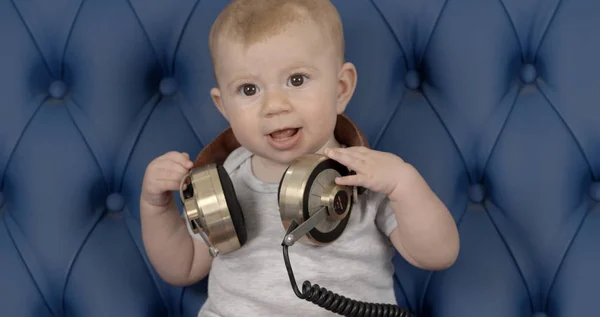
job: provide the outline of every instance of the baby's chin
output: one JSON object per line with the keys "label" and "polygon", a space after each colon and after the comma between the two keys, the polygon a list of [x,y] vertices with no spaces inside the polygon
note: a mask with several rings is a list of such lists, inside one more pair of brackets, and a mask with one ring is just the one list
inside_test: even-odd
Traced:
{"label": "baby's chin", "polygon": [[270,152],[261,154],[254,152],[269,163],[277,165],[286,166],[291,165],[296,159],[305,154],[305,152],[291,153],[292,152],[282,153]]}
{"label": "baby's chin", "polygon": [[306,154],[319,154],[324,155],[324,149],[328,147],[338,147],[338,142],[329,140],[328,141],[310,142],[310,144],[304,143],[308,140],[304,139],[291,149],[285,150],[279,150],[270,146],[269,142],[253,142],[253,144],[244,144],[245,142],[241,141],[241,144],[251,152],[268,162],[280,165],[290,165],[298,158]]}
{"label": "baby's chin", "polygon": [[317,153],[318,150],[322,155],[322,151],[320,149],[314,150],[309,148],[307,149],[298,148],[293,150],[283,151],[278,151],[274,149],[258,149],[256,150],[248,149],[253,153],[258,156],[262,159],[267,163],[283,166],[288,166],[292,164],[295,160],[305,154]]}

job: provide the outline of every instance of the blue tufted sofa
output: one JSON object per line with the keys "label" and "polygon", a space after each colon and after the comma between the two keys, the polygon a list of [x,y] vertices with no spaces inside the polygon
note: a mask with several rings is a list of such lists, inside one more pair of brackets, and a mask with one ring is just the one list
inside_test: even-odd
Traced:
{"label": "blue tufted sofa", "polygon": [[[345,23],[347,59],[357,65],[360,82],[347,113],[362,128],[375,148],[396,153],[417,167],[453,213],[458,224],[462,242],[460,255],[454,267],[437,273],[418,270],[397,257],[395,279],[398,302],[423,316],[536,316],[596,316],[600,288],[600,22],[600,2],[593,0],[431,0],[409,1],[379,0],[335,0]],[[194,316],[206,297],[206,280],[185,288],[172,287],[161,281],[148,262],[141,241],[138,200],[145,166],[155,157],[171,149],[195,155],[227,125],[210,101],[209,90],[214,84],[207,45],[208,28],[226,1],[113,0],[55,1],[0,0],[0,285],[0,317],[127,316]]]}

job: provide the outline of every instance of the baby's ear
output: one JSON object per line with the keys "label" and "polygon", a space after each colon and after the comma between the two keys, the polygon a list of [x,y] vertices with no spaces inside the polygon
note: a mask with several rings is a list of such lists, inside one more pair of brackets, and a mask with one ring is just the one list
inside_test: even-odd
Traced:
{"label": "baby's ear", "polygon": [[347,105],[351,99],[355,90],[357,82],[357,71],[355,67],[352,63],[347,62],[342,65],[339,74],[338,96],[337,99],[337,111],[339,115],[344,112]]}
{"label": "baby's ear", "polygon": [[214,103],[216,107],[223,116],[227,119],[227,116],[222,104],[221,93],[219,88],[212,88],[210,92],[210,94]]}

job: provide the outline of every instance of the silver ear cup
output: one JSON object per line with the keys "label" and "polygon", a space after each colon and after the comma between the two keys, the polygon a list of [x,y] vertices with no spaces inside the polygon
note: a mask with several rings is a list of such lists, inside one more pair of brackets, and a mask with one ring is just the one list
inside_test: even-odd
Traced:
{"label": "silver ear cup", "polygon": [[308,154],[296,159],[285,172],[280,183],[278,198],[281,218],[284,229],[288,230],[293,221],[298,227],[287,239],[290,245],[296,241],[312,245],[323,245],[331,243],[340,237],[348,223],[353,203],[353,191],[351,187],[335,185],[335,178],[349,174],[347,168],[338,162],[318,154]]}
{"label": "silver ear cup", "polygon": [[[188,175],[182,179],[180,186],[180,198],[184,207],[184,216],[190,227],[193,234],[199,234],[209,247],[209,252],[212,257],[237,250],[241,247],[232,219],[220,178],[215,163],[193,169]],[[182,188],[187,185],[186,189]]]}

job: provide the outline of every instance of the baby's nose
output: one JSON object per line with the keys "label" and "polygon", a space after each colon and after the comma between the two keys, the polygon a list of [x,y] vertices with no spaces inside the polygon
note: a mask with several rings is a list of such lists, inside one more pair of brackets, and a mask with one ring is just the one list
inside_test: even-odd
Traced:
{"label": "baby's nose", "polygon": [[287,112],[291,111],[292,107],[290,100],[285,92],[277,91],[272,92],[266,92],[263,108],[263,112],[265,116],[275,115],[283,112]]}

